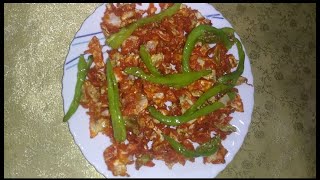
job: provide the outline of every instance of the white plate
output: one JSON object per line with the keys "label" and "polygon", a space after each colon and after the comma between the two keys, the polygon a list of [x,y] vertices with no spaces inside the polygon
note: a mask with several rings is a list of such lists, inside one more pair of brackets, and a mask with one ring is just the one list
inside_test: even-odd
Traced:
{"label": "white plate", "polygon": [[[177,164],[172,167],[170,171],[163,161],[154,161],[156,165],[152,168],[148,167],[142,167],[139,171],[135,170],[134,165],[128,165],[128,173],[132,178],[145,177],[158,177],[201,178],[210,178],[214,177],[230,163],[241,146],[247,133],[250,124],[254,101],[254,88],[247,85],[242,85],[237,87],[243,102],[244,108],[244,113],[232,113],[233,118],[231,124],[237,127],[237,132],[231,134],[222,143],[229,153],[225,156],[226,163],[217,165],[211,164],[203,164],[202,158],[196,158],[194,164],[188,161],[184,166]],[[85,51],[90,40],[95,34],[100,40],[101,44],[104,44],[105,38],[101,32],[100,23],[106,8],[105,3],[99,7],[85,20],[80,29],[76,34],[70,46],[64,67],[63,86],[64,111],[66,112],[71,103],[73,97],[77,74],[77,65],[79,55]],[[90,163],[102,174],[106,177],[114,177],[109,169],[108,171],[103,156],[103,152],[110,144],[110,139],[101,134],[90,140],[89,131],[89,117],[86,113],[85,109],[80,106],[68,122],[70,130],[76,143],[80,148],[83,154]],[[218,28],[227,27],[232,27],[230,23],[211,5],[204,3],[197,4],[193,3],[184,3],[193,9],[197,9],[204,16],[212,21],[213,26]],[[244,73],[241,75],[248,79],[248,83],[253,84],[253,79],[248,56],[246,54]],[[238,58],[237,48],[234,46],[229,52]],[[143,7],[147,7],[147,3],[143,3]],[[103,47],[104,52],[109,47]],[[107,56],[107,53],[104,53],[104,60]]]}

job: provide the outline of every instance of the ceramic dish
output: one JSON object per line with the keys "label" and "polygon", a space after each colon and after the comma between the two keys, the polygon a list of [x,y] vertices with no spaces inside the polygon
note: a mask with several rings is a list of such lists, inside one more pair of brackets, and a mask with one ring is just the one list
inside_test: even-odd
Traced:
{"label": "ceramic dish", "polygon": [[[188,162],[183,166],[179,164],[174,165],[171,170],[161,161],[154,160],[156,165],[153,168],[143,167],[138,171],[134,168],[134,165],[129,165],[127,170],[130,177],[135,178],[143,177],[144,178],[158,177],[197,178],[210,178],[214,177],[230,163],[240,148],[248,131],[249,126],[251,121],[251,117],[254,103],[254,87],[243,84],[237,87],[243,102],[244,112],[242,113],[236,112],[231,115],[233,119],[230,123],[237,128],[237,132],[228,135],[226,139],[222,143],[228,152],[225,158],[226,162],[223,164],[203,164],[202,158],[196,158],[194,163]],[[106,5],[104,4],[96,9],[84,22],[71,43],[67,57],[64,66],[63,87],[62,92],[64,103],[64,111],[66,112],[72,100],[74,93],[74,88],[76,83],[78,56],[86,50],[89,42],[93,36],[97,36],[100,40],[100,44],[105,44],[105,38],[100,27],[101,18],[106,10]],[[91,140],[89,133],[89,116],[85,113],[85,109],[80,106],[68,122],[70,130],[76,143],[80,148],[85,157],[96,169],[99,172],[106,177],[113,177],[112,172],[108,170],[103,157],[103,152],[110,144],[109,138],[100,134]],[[218,28],[227,27],[232,27],[230,23],[211,5],[204,3],[184,3],[193,9],[197,9],[201,14],[212,21],[213,26]],[[247,78],[249,84],[253,84],[253,79],[249,59],[246,54],[243,76]],[[228,51],[238,58],[237,48],[235,46]],[[103,52],[110,48],[105,45]],[[108,53],[104,53],[104,59],[106,59]],[[143,3],[143,7],[149,6]],[[240,39],[238,35],[235,36]]]}

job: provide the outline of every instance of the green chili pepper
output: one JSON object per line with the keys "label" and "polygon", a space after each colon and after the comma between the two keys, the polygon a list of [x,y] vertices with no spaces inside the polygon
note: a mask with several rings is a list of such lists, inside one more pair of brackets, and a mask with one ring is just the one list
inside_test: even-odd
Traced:
{"label": "green chili pepper", "polygon": [[211,88],[201,95],[197,100],[184,114],[185,115],[189,115],[195,112],[198,108],[199,107],[206,101],[210,98],[224,91],[228,90],[232,88],[232,86],[230,86],[222,84],[219,84]]}
{"label": "green chili pepper", "polygon": [[219,124],[218,123],[214,125],[220,130],[224,132],[236,132],[237,131],[236,127],[229,124],[225,125]]}
{"label": "green chili pepper", "polygon": [[88,70],[89,70],[93,62],[93,55],[90,55],[88,58],[87,66]]}
{"label": "green chili pepper", "polygon": [[198,40],[205,43],[222,43],[226,48],[228,50],[232,47],[234,43],[233,38],[233,34],[229,34],[232,32],[230,29],[222,28],[223,29],[218,29],[214,27],[206,25],[204,25],[206,30],[201,36],[199,36]]}
{"label": "green chili pepper", "polygon": [[219,29],[216,28],[208,25],[199,25],[191,31],[191,32],[188,36],[184,49],[183,54],[183,58],[182,62],[183,70],[184,72],[188,72],[190,71],[189,62],[190,56],[194,47],[196,43],[196,42],[200,41],[208,43],[214,43],[221,42],[228,49],[230,49],[233,45],[235,42],[238,49],[239,61],[239,63],[236,71],[230,73],[223,76],[218,79],[218,82],[226,84],[227,83],[233,84],[234,85],[243,72],[244,68],[244,62],[245,56],[241,42],[234,36],[234,30],[231,28],[227,27]]}
{"label": "green chili pepper", "polygon": [[118,32],[110,36],[109,37],[106,41],[106,42],[111,48],[116,49],[120,47],[123,41],[125,41],[136,29],[149,23],[156,22],[158,22],[167,17],[174,15],[180,8],[181,3],[177,3],[167,9],[153,16],[147,17],[140,19],[126,27],[124,27]]}
{"label": "green chili pepper", "polygon": [[122,116],[120,109],[120,103],[119,92],[117,82],[114,75],[112,65],[109,59],[108,58],[106,67],[107,73],[108,96],[109,106],[109,111],[111,116],[113,131],[115,140],[119,142],[125,141],[126,137],[126,132],[125,123]]}
{"label": "green chili pepper", "polygon": [[179,88],[186,86],[190,84],[204,76],[205,76],[211,73],[211,71],[210,70],[206,70],[195,72],[182,73],[163,75],[165,76],[158,76],[148,75],[143,72],[143,70],[138,67],[129,67],[124,70],[125,73],[144,79],[153,83],[161,84],[174,87]]}
{"label": "green chili pepper", "polygon": [[219,42],[225,45],[226,48],[229,49],[232,47],[233,43],[232,39],[230,37],[232,32],[231,28],[226,28],[218,29],[214,27],[207,25],[199,25],[191,31],[187,38],[187,40],[184,47],[182,61],[183,71],[186,72],[190,72],[189,62],[191,54],[194,48],[195,44],[199,41],[205,42],[208,43],[215,43]]}
{"label": "green chili pepper", "polygon": [[218,149],[221,143],[221,140],[219,136],[216,136],[209,141],[201,145],[196,148],[197,153],[201,155],[202,156],[209,156],[215,153]]}
{"label": "green chili pepper", "polygon": [[[166,116],[162,114],[162,113],[158,111],[153,107],[148,107],[148,110],[151,116],[152,116],[159,121],[167,125],[176,126],[177,126],[192,120],[201,116],[204,116],[208,114],[221,108],[226,106],[226,102],[221,102],[217,101],[198,110],[193,108],[192,110],[187,113],[182,114],[184,115],[178,116]],[[229,94],[227,94],[229,97],[229,101],[232,100],[232,97],[235,97],[235,92],[229,92]],[[197,105],[195,107],[199,105],[197,103]]]}
{"label": "green chili pepper", "polygon": [[230,36],[228,37],[232,39],[234,36],[234,32],[235,32],[233,28],[227,27],[223,27],[225,28],[221,28],[222,31],[228,35],[226,36]]}
{"label": "green chili pepper", "polygon": [[189,158],[197,157],[199,156],[197,152],[189,150],[184,146],[169,136],[163,134],[164,139],[169,142],[169,143],[174,150],[180,153],[186,157]]}
{"label": "green chili pepper", "polygon": [[161,76],[161,74],[152,63],[151,57],[146,48],[144,45],[141,45],[140,48],[140,55],[142,60],[147,67],[149,71],[150,71],[152,75],[157,76]]}
{"label": "green chili pepper", "polygon": [[241,42],[236,38],[234,38],[235,40],[236,45],[238,50],[239,62],[236,71],[230,73],[222,76],[218,79],[218,82],[226,84],[227,83],[231,83],[229,84],[235,85],[239,77],[240,77],[244,70],[244,65],[245,55]]}
{"label": "green chili pepper", "polygon": [[234,92],[228,92],[227,94],[231,100],[235,99],[236,95],[236,93]]}
{"label": "green chili pepper", "polygon": [[176,126],[177,126],[192,120],[201,116],[204,116],[208,114],[225,106],[223,103],[219,102],[215,102],[202,108],[198,110],[191,114],[187,114],[187,115],[184,114],[180,116],[166,116],[162,114],[162,113],[158,111],[153,107],[152,106],[148,107],[148,110],[151,115],[152,116],[161,122],[167,125]]}
{"label": "green chili pepper", "polygon": [[216,136],[209,141],[197,147],[196,150],[192,151],[193,150],[188,150],[185,146],[181,144],[169,136],[163,134],[165,140],[167,140],[173,149],[188,158],[198,157],[203,156],[209,156],[215,153],[218,149],[221,143],[221,140],[219,136]]}
{"label": "green chili pepper", "polygon": [[80,55],[78,65],[77,82],[76,81],[75,93],[71,104],[68,110],[63,119],[63,123],[64,122],[68,121],[71,117],[76,111],[80,103],[80,101],[82,94],[82,86],[85,80],[88,70],[89,70],[92,63],[92,56],[89,56],[88,61],[88,63],[86,63],[86,62],[83,55]]}

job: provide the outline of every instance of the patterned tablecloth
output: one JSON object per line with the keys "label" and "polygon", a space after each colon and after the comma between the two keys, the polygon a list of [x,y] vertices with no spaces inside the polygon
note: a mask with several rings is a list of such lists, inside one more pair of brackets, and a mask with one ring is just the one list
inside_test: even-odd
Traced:
{"label": "patterned tablecloth", "polygon": [[[316,4],[213,4],[233,26],[241,38],[251,61],[255,88],[255,104],[250,129],[242,147],[234,159],[218,177],[315,177],[316,173],[316,99]],[[4,177],[103,177],[88,163],[75,143],[67,125],[62,123],[63,111],[63,104],[61,92],[64,61],[71,41],[84,20],[101,4],[5,4],[4,9],[4,58]]]}

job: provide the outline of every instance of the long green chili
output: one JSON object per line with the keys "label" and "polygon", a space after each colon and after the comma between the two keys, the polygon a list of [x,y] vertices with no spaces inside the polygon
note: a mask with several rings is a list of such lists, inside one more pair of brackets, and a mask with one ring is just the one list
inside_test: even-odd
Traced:
{"label": "long green chili", "polygon": [[144,63],[148,69],[151,73],[152,75],[157,76],[161,76],[161,74],[152,63],[151,57],[149,53],[144,45],[141,45],[139,50],[141,58]]}
{"label": "long green chili", "polygon": [[[155,109],[157,108],[151,107],[153,106],[148,107],[148,110],[151,116],[152,116],[156,119],[162,123],[167,124],[165,125],[177,126],[192,120],[201,116],[204,116],[221,108],[226,106],[226,102],[220,102],[218,101],[197,110],[194,110],[194,112],[186,114],[180,115],[182,116],[168,116],[164,115],[160,112]],[[230,100],[235,97],[235,92],[229,92],[227,94]]]}
{"label": "long green chili", "polygon": [[120,47],[123,42],[124,41],[138,28],[152,22],[158,22],[167,17],[174,15],[180,8],[181,3],[177,3],[163,11],[158,14],[140,19],[126,27],[124,27],[118,32],[114,34],[113,34],[107,38],[106,42],[111,48],[116,49]]}
{"label": "long green chili", "polygon": [[210,98],[224,91],[228,90],[232,88],[232,86],[230,86],[222,84],[219,84],[211,88],[201,95],[197,100],[184,114],[185,115],[189,115],[195,112],[199,106],[200,107],[203,104]]}
{"label": "long green chili", "polygon": [[225,34],[226,33],[227,36],[232,39],[234,36],[235,30],[233,28],[227,27],[223,27],[225,28],[221,28],[221,32],[222,30]]}
{"label": "long green chili", "polygon": [[206,70],[195,72],[182,73],[163,75],[165,76],[155,76],[144,73],[142,69],[138,67],[129,67],[124,70],[125,74],[126,73],[143,79],[154,83],[161,84],[174,87],[179,88],[186,86],[201,78],[202,77],[207,75],[211,73],[211,71],[210,70]]}
{"label": "long green chili", "polygon": [[186,72],[190,72],[189,61],[190,61],[190,57],[195,45],[198,41],[200,41],[208,43],[215,43],[219,42],[225,45],[226,48],[229,49],[232,47],[233,43],[232,39],[230,39],[232,32],[231,28],[226,28],[218,29],[209,25],[199,25],[191,31],[187,38],[187,40],[185,44],[183,52],[182,61],[183,71]]}
{"label": "long green chili", "polygon": [[92,55],[88,57],[88,62],[87,64],[83,55],[80,55],[79,59],[78,66],[77,80],[75,88],[75,93],[73,99],[69,108],[67,112],[63,118],[63,122],[67,122],[76,111],[80,103],[80,101],[82,94],[82,86],[85,80],[88,70],[89,70],[92,63]]}
{"label": "long green chili", "polygon": [[119,92],[117,82],[115,78],[110,60],[107,60],[107,64],[106,68],[107,72],[107,87],[109,106],[109,111],[111,116],[113,132],[114,134],[114,139],[119,142],[125,141],[126,137],[126,130],[125,123],[120,110],[120,103]]}
{"label": "long green chili", "polygon": [[163,134],[165,140],[167,140],[173,149],[188,158],[198,157],[203,156],[209,156],[213,154],[218,150],[221,143],[221,140],[219,136],[216,136],[209,141],[197,147],[194,151],[190,150],[189,150],[183,145],[178,142],[169,136]]}
{"label": "long green chili", "polygon": [[197,157],[199,156],[197,152],[190,150],[189,150],[183,145],[178,142],[169,136],[163,134],[164,139],[169,142],[169,143],[174,150],[180,153],[186,157],[189,158]]}
{"label": "long green chili", "polygon": [[235,85],[239,77],[240,77],[244,70],[244,65],[245,55],[241,42],[236,38],[234,38],[235,40],[236,45],[238,50],[239,62],[236,70],[235,71],[225,75],[221,76],[218,80],[218,82],[226,84],[227,83],[229,83]]}
{"label": "long green chili", "polygon": [[196,148],[197,153],[201,155],[202,156],[209,156],[213,154],[218,150],[221,143],[221,140],[219,136],[216,136],[209,141],[201,145]]}
{"label": "long green chili", "polygon": [[216,28],[208,25],[199,25],[191,31],[191,32],[188,36],[184,49],[183,53],[183,57],[182,64],[184,73],[185,72],[189,72],[190,70],[189,64],[190,56],[193,50],[196,43],[196,42],[200,41],[208,43],[215,43],[219,42],[223,44],[227,49],[230,49],[233,45],[235,42],[238,50],[239,59],[239,63],[236,71],[230,73],[223,76],[218,79],[218,82],[225,84],[227,83],[232,84],[234,85],[243,72],[244,68],[244,62],[245,56],[241,42],[234,36],[234,29],[227,27],[219,29]]}
{"label": "long green chili", "polygon": [[162,123],[167,124],[165,125],[177,126],[192,120],[201,116],[204,116],[210,113],[223,107],[224,107],[224,104],[220,102],[215,102],[211,104],[202,108],[195,112],[191,114],[184,115],[184,114],[180,116],[166,116],[162,114],[162,113],[158,111],[153,107],[152,106],[148,107],[148,110],[153,117],[158,120]]}

